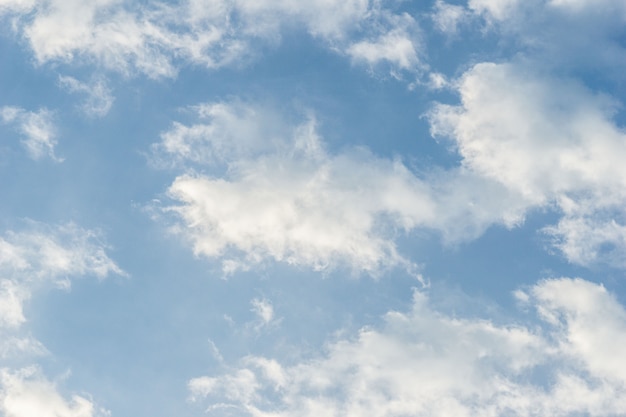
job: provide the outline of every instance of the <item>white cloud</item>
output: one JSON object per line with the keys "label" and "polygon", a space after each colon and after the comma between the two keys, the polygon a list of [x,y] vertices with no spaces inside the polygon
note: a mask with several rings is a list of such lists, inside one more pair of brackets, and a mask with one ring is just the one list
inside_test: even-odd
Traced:
{"label": "white cloud", "polygon": [[0,412],[7,417],[101,417],[110,416],[107,411],[97,408],[91,399],[78,395],[72,395],[69,400],[62,397],[55,385],[44,377],[39,369],[32,367],[13,371],[4,369],[0,371]]}
{"label": "white cloud", "polygon": [[251,310],[256,316],[256,320],[251,323],[255,331],[258,332],[265,328],[277,326],[282,320],[280,318],[276,318],[273,304],[270,300],[263,298],[255,298],[251,300]]}
{"label": "white cloud", "polygon": [[37,0],[0,0],[0,14],[9,13],[26,13],[32,10],[36,4]]}
{"label": "white cloud", "polygon": [[354,43],[347,48],[347,53],[355,61],[363,61],[372,66],[382,62],[386,62],[392,64],[393,68],[404,70],[416,70],[421,66],[418,54],[419,44],[417,40],[418,36],[410,31],[415,31],[416,25],[415,20],[407,14],[398,17],[394,17],[393,29],[380,35],[376,39],[359,41]]}
{"label": "white cloud", "polygon": [[269,324],[274,318],[274,310],[272,305],[270,301],[265,299],[260,299],[256,298],[251,301],[252,311],[256,314],[263,324]]}
{"label": "white cloud", "polygon": [[3,279],[0,282],[0,328],[10,327],[11,328],[19,327],[25,320],[23,313],[23,302],[30,297],[29,292],[14,281]]}
{"label": "white cloud", "polygon": [[188,108],[188,112],[197,117],[198,122],[189,126],[175,122],[171,129],[161,135],[161,142],[152,145],[153,163],[160,165],[186,166],[190,164],[211,165],[226,164],[242,157],[253,157],[285,144],[285,138],[292,134],[292,129],[273,111],[266,106],[257,106],[239,101],[230,103],[222,102],[202,104]]}
{"label": "white cloud", "polygon": [[559,279],[544,281],[531,289],[531,293],[543,318],[554,325],[559,334],[561,344],[560,349],[564,356],[578,360],[586,372],[604,381],[613,383],[624,391],[626,387],[626,361],[621,354],[621,347],[626,341],[626,312],[621,304],[602,286],[582,280]]}
{"label": "white cloud", "polygon": [[[211,168],[216,161],[227,166],[223,179],[191,172],[178,176],[168,191],[169,196],[179,204],[164,208],[180,218],[174,229],[193,242],[195,254],[223,258],[225,272],[267,260],[273,260],[325,270],[339,266],[346,266],[354,270],[375,274],[383,269],[396,266],[411,268],[411,264],[398,254],[389,228],[405,232],[435,216],[428,189],[399,161],[379,159],[362,149],[351,150],[335,155],[328,154],[317,134],[314,119],[291,127],[283,121],[269,127],[265,123],[276,118],[259,120],[257,112],[237,104],[220,103],[197,107],[201,111],[211,109],[210,118],[205,122],[187,127],[176,123],[172,130],[162,135],[163,141],[155,147],[163,160],[169,151],[175,160],[205,162],[203,169]],[[263,136],[268,132],[286,136]]]}
{"label": "white cloud", "polygon": [[222,260],[223,271],[227,274],[269,260],[327,270],[340,266],[375,275],[390,267],[415,268],[396,249],[395,240],[399,234],[422,228],[438,231],[446,243],[476,238],[494,223],[514,227],[522,222],[530,204],[523,195],[496,180],[463,168],[448,171],[436,170],[416,175],[399,160],[379,158],[364,148],[345,149],[337,153],[329,153],[318,134],[314,117],[299,123],[290,123],[267,106],[232,101],[206,104],[193,107],[199,119],[188,125],[176,122],[153,147],[154,159],[158,165],[182,167],[186,172],[176,178],[168,191],[169,197],[177,203],[163,208],[175,218],[173,230],[190,240],[196,254]]}
{"label": "white cloud", "polygon": [[94,275],[101,279],[110,274],[124,274],[122,270],[106,255],[106,246],[102,242],[99,232],[91,230],[83,229],[72,223],[54,226],[31,222],[30,230],[19,232],[10,231],[0,238],[0,247],[4,249],[0,255],[0,269],[5,277],[19,276],[20,280],[34,283],[43,280],[48,280],[62,286],[68,286],[67,276]]}
{"label": "white cloud", "polygon": [[50,353],[41,342],[30,335],[9,334],[11,332],[0,331],[1,336],[0,343],[0,360],[7,361],[13,360],[17,358],[28,358],[28,360],[32,360],[32,358],[46,355]]}
{"label": "white cloud", "polygon": [[489,19],[494,19],[500,21],[510,18],[515,15],[519,6],[522,2],[519,0],[469,0],[468,7],[472,10],[478,13],[487,15]]}
{"label": "white cloud", "polygon": [[31,297],[34,292],[51,285],[62,288],[69,288],[70,278],[85,275],[94,275],[101,279],[110,274],[125,274],[105,253],[106,247],[102,242],[97,232],[80,228],[72,223],[58,226],[49,226],[31,222],[29,230],[18,232],[7,232],[0,240],[0,338],[4,339],[0,346],[0,356],[8,356],[20,353],[39,353],[44,349],[32,336],[20,334],[20,327],[26,320],[24,313],[24,305]]}
{"label": "white cloud", "polygon": [[[128,75],[139,72],[153,78],[175,76],[180,65],[186,63],[214,68],[245,62],[258,51],[257,45],[270,45],[279,41],[283,31],[304,30],[341,53],[345,53],[360,38],[373,36],[362,27],[374,27],[383,40],[402,39],[392,33],[399,31],[387,10],[380,8],[378,2],[365,0],[334,1],[322,0],[303,2],[287,0],[281,1],[217,1],[193,0],[172,4],[158,2],[147,5],[121,0],[53,0],[31,2],[29,8],[19,7],[17,2],[10,2],[10,9],[25,13],[17,28],[29,42],[38,63],[71,62],[96,63],[105,68]],[[393,52],[388,45],[374,56],[370,54],[369,59],[379,58],[404,65],[411,63],[409,40],[403,38],[403,47]]]}
{"label": "white cloud", "polygon": [[547,0],[547,5],[552,7],[559,8],[572,12],[579,13],[589,13],[587,12],[603,14],[618,13],[617,17],[626,18],[626,5],[621,0]]}
{"label": "white cloud", "polygon": [[574,415],[605,416],[620,415],[626,412],[626,362],[619,352],[621,339],[626,337],[626,312],[601,286],[581,280],[556,279],[543,281],[530,289],[526,297],[544,321],[541,328],[517,324],[497,325],[487,320],[451,317],[433,309],[429,304],[427,295],[416,292],[412,312],[389,312],[381,328],[363,328],[355,338],[338,340],[328,344],[323,354],[298,363],[286,364],[267,358],[250,356],[243,359],[240,367],[224,375],[199,377],[188,382],[190,391],[196,402],[206,397],[209,409],[232,407],[240,414],[260,417],[342,415],[373,417],[399,415],[432,416],[485,416],[504,415],[517,416]]}
{"label": "white cloud", "polygon": [[516,54],[530,60],[535,67],[555,70],[560,73],[570,73],[580,70],[601,73],[603,77],[623,80],[623,69],[626,64],[626,47],[618,40],[623,38],[626,19],[626,4],[621,0],[602,0],[598,1],[578,0],[469,0],[466,14],[485,20],[488,30],[497,34],[503,42],[513,41],[518,47],[514,49]]}
{"label": "white cloud", "polygon": [[36,160],[46,156],[58,162],[62,162],[62,158],[58,158],[54,153],[54,149],[57,143],[56,138],[56,128],[54,122],[54,116],[52,112],[44,108],[34,112],[27,111],[21,108],[12,106],[5,106],[0,108],[0,121],[5,124],[12,124],[18,132],[23,135],[22,143],[31,157]]}
{"label": "white cloud", "polygon": [[546,229],[570,261],[585,265],[601,260],[612,262],[619,257],[608,252],[606,257],[600,248],[607,243],[623,249],[625,239],[623,223],[624,214],[626,175],[622,162],[626,156],[626,134],[612,119],[617,104],[607,96],[593,93],[575,81],[538,75],[523,65],[482,63],[473,67],[457,82],[462,104],[458,106],[437,105],[429,116],[433,134],[447,136],[453,140],[462,159],[463,168],[478,176],[498,182],[524,202],[521,211],[542,207],[553,207],[562,213],[562,219],[557,227]]}
{"label": "white cloud", "polygon": [[91,117],[104,117],[109,111],[113,103],[114,99],[109,88],[104,80],[100,78],[96,78],[90,83],[83,83],[72,77],[62,75],[59,79],[60,86],[72,93],[86,94],[87,98],[81,106],[81,110],[87,115]]}
{"label": "white cloud", "polygon": [[462,6],[445,3],[443,0],[436,0],[431,17],[437,29],[442,32],[451,35],[457,34],[460,25],[466,21],[471,17],[467,9]]}
{"label": "white cloud", "polygon": [[48,354],[46,348],[37,340],[21,328],[26,319],[24,315],[24,303],[30,299],[33,293],[43,289],[51,284],[63,288],[68,288],[70,284],[69,278],[84,275],[94,275],[101,279],[110,274],[125,274],[105,253],[106,248],[97,232],[80,228],[73,224],[53,226],[30,222],[27,230],[19,232],[7,232],[0,240],[0,358],[6,368],[0,369],[0,415],[7,417],[104,417],[109,415],[107,411],[96,408],[90,398],[74,395],[68,400],[59,393],[55,383],[50,382],[36,366],[14,369],[8,367],[16,358],[32,360],[34,356]]}

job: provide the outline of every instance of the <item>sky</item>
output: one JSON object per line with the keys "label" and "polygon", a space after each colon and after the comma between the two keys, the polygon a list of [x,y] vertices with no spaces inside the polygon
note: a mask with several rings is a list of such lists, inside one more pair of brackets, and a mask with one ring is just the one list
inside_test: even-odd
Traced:
{"label": "sky", "polygon": [[626,3],[622,0],[134,0],[0,0],[0,417],[267,417],[626,416],[626,129]]}

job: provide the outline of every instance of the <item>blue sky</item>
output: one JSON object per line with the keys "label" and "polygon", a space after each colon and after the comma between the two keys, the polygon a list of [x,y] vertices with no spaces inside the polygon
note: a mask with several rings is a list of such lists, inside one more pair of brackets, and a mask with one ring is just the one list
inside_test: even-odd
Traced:
{"label": "blue sky", "polygon": [[189,0],[152,2],[117,0],[0,0],[0,354],[0,416],[9,417],[252,416],[256,417],[531,416],[616,416],[626,414],[626,288],[624,281],[626,242],[626,133],[625,126],[626,4],[621,0],[470,0],[466,1],[284,0]]}

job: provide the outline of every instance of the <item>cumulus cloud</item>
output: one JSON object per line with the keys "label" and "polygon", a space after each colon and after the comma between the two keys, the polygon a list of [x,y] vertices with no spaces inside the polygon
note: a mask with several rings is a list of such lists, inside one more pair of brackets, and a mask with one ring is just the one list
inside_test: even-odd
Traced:
{"label": "cumulus cloud", "polygon": [[614,116],[622,105],[617,98],[591,90],[579,75],[592,72],[609,84],[621,85],[626,57],[626,49],[617,39],[623,38],[626,19],[626,6],[623,1],[549,0],[517,1],[470,0],[464,9],[442,2],[435,4],[435,23],[446,26],[449,16],[451,31],[458,29],[457,22],[484,19],[501,40],[513,40],[517,58],[506,64],[483,63],[473,66],[458,81],[456,87],[461,98],[460,106],[437,105],[429,117],[433,134],[452,138],[462,159],[463,168],[477,176],[497,181],[523,200],[518,214],[536,208],[555,210],[562,215],[557,224],[545,227],[543,231],[554,246],[571,262],[583,265],[605,262],[613,266],[624,267],[623,254],[625,249],[624,182],[626,177],[620,161],[624,156],[624,128],[615,122]]}
{"label": "cumulus cloud", "polygon": [[54,154],[54,149],[57,144],[56,135],[56,128],[54,122],[54,114],[49,110],[44,108],[35,112],[31,112],[19,107],[9,106],[0,107],[0,120],[3,124],[7,124],[11,125],[23,136],[22,143],[31,158],[37,160],[44,157],[48,157],[57,162],[61,162],[63,158],[59,158]]}
{"label": "cumulus cloud", "polygon": [[479,176],[498,182],[525,202],[527,209],[542,207],[555,208],[564,216],[557,226],[545,229],[570,261],[585,265],[601,260],[615,263],[619,258],[614,251],[603,249],[606,244],[616,247],[618,252],[624,245],[623,231],[626,173],[621,162],[626,155],[626,134],[612,119],[617,103],[607,96],[594,93],[576,81],[536,74],[523,65],[483,63],[475,66],[462,76],[458,84],[461,106],[437,105],[429,115],[433,134],[452,138],[462,159],[463,168]]}
{"label": "cumulus cloud", "polygon": [[[498,325],[489,320],[453,317],[438,311],[430,305],[427,294],[416,291],[412,310],[406,313],[393,311],[386,314],[384,326],[377,328],[365,327],[353,338],[336,340],[327,345],[323,354],[300,362],[285,364],[273,359],[251,356],[243,358],[239,367],[224,375],[199,377],[188,382],[192,399],[208,403],[208,411],[230,407],[242,415],[261,416],[308,416],[331,415],[372,416],[412,415],[417,416],[482,416],[505,415],[517,416],[574,415],[607,416],[623,414],[626,410],[626,363],[619,351],[619,341],[626,336],[626,311],[602,286],[578,279],[561,278],[542,281],[517,296],[537,312],[542,326],[516,324]],[[536,379],[538,374],[548,378]]]}
{"label": "cumulus cloud", "polygon": [[91,399],[78,395],[72,395],[70,399],[66,399],[59,393],[55,384],[43,376],[41,370],[35,367],[31,367],[13,371],[5,369],[0,370],[0,410],[3,416],[10,417],[105,417],[110,415],[107,411],[96,407]]}
{"label": "cumulus cloud", "polygon": [[342,266],[360,272],[376,275],[388,268],[401,267],[414,272],[415,266],[398,252],[395,242],[397,237],[419,228],[434,230],[448,243],[474,239],[495,223],[511,228],[520,224],[531,204],[524,195],[497,180],[467,167],[445,171],[437,169],[417,175],[398,159],[379,158],[364,148],[348,148],[338,153],[328,152],[312,116],[300,122],[290,122],[267,106],[232,101],[199,105],[188,110],[197,114],[197,120],[189,124],[175,122],[152,148],[154,162],[183,170],[168,189],[168,197],[176,203],[160,207],[166,212],[174,215],[173,231],[189,239],[197,255],[221,259],[224,272],[228,273],[270,260],[308,267],[322,271]]}
{"label": "cumulus cloud", "polygon": [[392,51],[391,39],[401,39],[392,13],[381,8],[378,2],[366,0],[334,1],[321,0],[305,2],[283,1],[218,1],[192,0],[174,3],[159,2],[148,5],[118,0],[67,1],[63,0],[33,1],[28,4],[16,0],[7,2],[6,10],[23,13],[17,29],[28,41],[38,62],[72,62],[95,63],[107,69],[129,75],[139,72],[153,78],[174,76],[182,62],[214,68],[244,62],[255,54],[256,45],[270,45],[279,41],[283,31],[303,30],[341,53],[345,53],[356,41],[373,35],[361,26],[376,27],[383,42],[376,47],[377,53],[368,55],[368,61],[382,59],[404,66],[413,63],[411,40],[403,38],[402,48]]}
{"label": "cumulus cloud", "polygon": [[[164,159],[169,153],[174,160],[203,162],[205,170],[220,163],[225,166],[218,177],[191,172],[178,176],[168,190],[169,197],[180,204],[164,207],[165,211],[175,214],[181,221],[173,228],[191,241],[197,255],[223,258],[225,272],[269,259],[324,270],[344,265],[354,270],[375,274],[385,268],[396,266],[410,267],[410,263],[397,253],[392,233],[384,225],[402,231],[410,230],[417,223],[434,216],[434,208],[429,196],[429,190],[400,161],[379,159],[366,150],[357,149],[334,155],[327,152],[317,133],[314,118],[291,126],[276,116],[260,121],[256,110],[234,103],[220,103],[197,107],[199,112],[210,108],[210,117],[204,122],[188,127],[178,124],[163,135],[163,141],[154,148]],[[267,120],[279,120],[268,127]]]}
{"label": "cumulus cloud", "polygon": [[111,91],[104,80],[100,78],[96,78],[90,83],[84,83],[72,77],[66,76],[59,77],[60,86],[72,93],[77,93],[86,95],[86,99],[80,108],[87,116],[94,117],[104,117],[109,111],[114,101]]}
{"label": "cumulus cloud", "polygon": [[[339,152],[329,152],[318,133],[314,117],[292,123],[268,107],[236,101],[209,103],[188,109],[197,115],[196,120],[188,124],[175,122],[152,147],[155,163],[184,170],[168,189],[168,197],[177,204],[162,206],[175,220],[172,230],[189,239],[197,255],[221,259],[224,272],[228,273],[270,260],[323,270],[344,266],[354,271],[376,275],[388,268],[399,267],[414,271],[414,265],[398,252],[395,242],[397,237],[419,228],[436,231],[447,244],[476,238],[495,223],[511,228],[522,223],[526,213],[533,204],[524,194],[504,183],[468,166],[447,170],[435,169],[417,174],[405,166],[401,160],[377,157],[365,148],[347,148]],[[438,114],[443,121],[443,107]]]}

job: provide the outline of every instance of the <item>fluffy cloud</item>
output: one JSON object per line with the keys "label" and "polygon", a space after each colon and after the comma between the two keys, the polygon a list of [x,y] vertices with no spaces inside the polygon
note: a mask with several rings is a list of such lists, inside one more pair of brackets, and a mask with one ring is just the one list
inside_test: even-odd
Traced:
{"label": "fluffy cloud", "polygon": [[58,162],[63,161],[55,155],[54,150],[57,143],[56,138],[56,130],[53,119],[53,113],[47,109],[41,109],[36,112],[31,112],[18,107],[8,106],[0,107],[0,122],[14,126],[17,131],[23,135],[22,143],[31,157],[36,160],[40,159],[46,156]]}
{"label": "fluffy cloud", "polygon": [[[411,270],[415,267],[397,251],[395,241],[398,235],[420,228],[436,230],[446,243],[475,239],[494,223],[512,227],[521,224],[528,209],[539,204],[508,184],[469,166],[423,173],[419,176],[397,159],[379,158],[363,148],[346,149],[337,153],[327,152],[312,117],[300,123],[290,123],[268,107],[235,101],[204,104],[189,109],[198,119],[190,124],[175,123],[153,147],[154,163],[183,170],[168,190],[168,196],[178,204],[162,207],[176,219],[173,229],[192,242],[196,254],[221,259],[224,272],[229,273],[270,259],[325,271],[340,266],[375,275],[388,268],[399,266]],[[437,117],[441,120],[437,126],[443,129],[444,113],[454,108],[440,107],[431,118],[434,125]]]}
{"label": "fluffy cloud", "polygon": [[256,108],[234,103],[219,103],[196,108],[201,113],[210,108],[209,117],[202,123],[188,127],[178,124],[163,135],[163,141],[155,147],[161,160],[170,154],[173,160],[202,163],[203,171],[217,165],[225,165],[222,179],[192,172],[178,176],[168,191],[169,197],[181,203],[164,208],[182,220],[174,228],[192,241],[196,254],[211,257],[222,257],[225,272],[269,259],[325,270],[342,265],[354,270],[375,274],[382,269],[400,265],[411,268],[410,263],[398,254],[389,228],[407,231],[417,224],[434,217],[434,208],[427,188],[399,161],[379,159],[362,149],[352,150],[336,155],[329,154],[317,134],[314,120],[290,126],[276,116],[260,119]]}
{"label": "fluffy cloud", "polygon": [[188,382],[194,400],[206,399],[210,410],[233,407],[239,413],[259,417],[339,415],[362,416],[388,416],[403,415],[426,416],[489,416],[506,414],[513,416],[573,415],[606,416],[623,414],[626,410],[626,365],[617,343],[626,336],[626,311],[602,286],[577,279],[544,280],[525,292],[518,292],[518,298],[537,311],[543,326],[513,324],[497,325],[487,320],[450,317],[432,308],[425,293],[415,293],[413,310],[407,313],[389,312],[381,328],[365,328],[353,339],[338,340],[328,344],[323,354],[298,363],[284,364],[272,359],[250,356],[243,359],[240,367],[225,375],[199,377]]}
{"label": "fluffy cloud", "polygon": [[557,226],[546,229],[570,261],[585,265],[601,259],[615,264],[620,259],[614,254],[624,248],[624,213],[626,174],[621,161],[626,157],[626,134],[612,119],[617,103],[607,96],[593,93],[576,81],[536,74],[523,65],[485,63],[474,66],[457,83],[462,102],[459,106],[437,105],[429,116],[433,134],[447,136],[453,140],[462,158],[463,168],[477,175],[500,183],[510,192],[519,196],[530,209],[534,207],[556,207],[564,216]]}
{"label": "fluffy cloud", "polygon": [[514,40],[517,57],[513,62],[501,64],[484,63],[471,67],[456,83],[462,104],[458,106],[437,105],[430,118],[433,134],[452,138],[462,158],[463,168],[474,175],[496,181],[525,201],[526,208],[519,207],[518,214],[536,208],[556,209],[562,216],[557,223],[542,230],[569,261],[586,266],[600,261],[624,268],[623,254],[626,247],[624,202],[626,197],[623,191],[626,177],[620,161],[626,156],[624,129],[614,121],[614,115],[622,105],[617,99],[593,91],[584,84],[585,78],[574,78],[592,72],[609,85],[623,79],[623,68],[626,63],[626,48],[616,40],[623,38],[626,18],[626,5],[620,0],[591,1],[549,0],[517,1],[470,0],[464,10],[442,2],[437,2],[434,17],[436,24],[450,27],[449,32],[454,32],[460,23],[481,17],[501,39]]}
{"label": "fluffy cloud", "polygon": [[111,415],[104,410],[96,408],[91,399],[77,395],[73,395],[70,400],[66,400],[59,393],[55,384],[46,379],[37,368],[31,367],[12,372],[5,369],[0,370],[0,410],[3,416],[10,417],[103,417]]}
{"label": "fluffy cloud", "polygon": [[290,123],[268,107],[234,101],[199,105],[188,110],[197,114],[197,121],[188,125],[176,122],[153,147],[154,163],[184,170],[168,189],[168,196],[178,204],[161,207],[176,218],[173,230],[192,242],[196,254],[221,259],[224,272],[229,273],[270,259],[323,271],[345,265],[354,271],[375,275],[390,267],[401,267],[414,271],[414,266],[397,251],[395,240],[399,233],[407,233],[420,227],[437,231],[445,242],[456,242],[475,238],[491,225],[500,224],[511,227],[521,224],[530,204],[525,196],[497,180],[463,167],[447,171],[437,170],[418,176],[397,159],[379,158],[363,148],[346,149],[338,153],[328,152],[317,132],[315,119],[311,118],[300,123]]}
{"label": "fluffy cloud", "polygon": [[[414,64],[412,40],[402,36],[407,23],[397,26],[395,16],[387,10],[381,9],[379,3],[366,0],[332,1],[321,0],[306,2],[286,1],[219,1],[191,0],[174,3],[157,2],[148,6],[121,0],[66,1],[62,0],[24,2],[5,0],[4,12],[18,13],[16,28],[28,40],[38,62],[94,62],[108,69],[129,75],[137,71],[153,78],[174,76],[182,61],[213,68],[242,62],[254,55],[257,43],[268,45],[279,40],[283,31],[303,29],[343,54],[356,42],[376,35],[381,37],[378,43],[369,47],[376,52],[367,54],[367,61],[387,60],[404,67]],[[391,39],[403,39],[402,49],[391,50]],[[362,23],[368,23],[367,27],[376,29],[376,34],[362,28]],[[356,51],[364,49],[363,43]]]}

